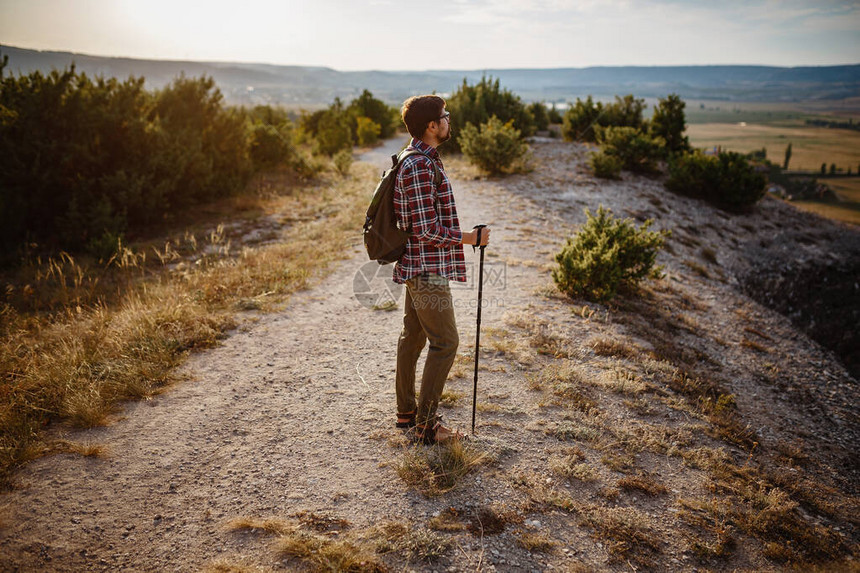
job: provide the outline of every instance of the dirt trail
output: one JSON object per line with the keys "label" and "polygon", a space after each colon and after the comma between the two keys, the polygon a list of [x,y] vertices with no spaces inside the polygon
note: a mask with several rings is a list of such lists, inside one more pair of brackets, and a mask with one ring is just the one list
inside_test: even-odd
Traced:
{"label": "dirt trail", "polygon": [[[219,348],[192,356],[183,369],[191,379],[150,401],[127,404],[123,420],[109,427],[76,432],[73,439],[107,444],[110,454],[105,460],[59,454],[35,460],[20,472],[25,487],[1,499],[9,512],[0,544],[8,557],[3,570],[150,570],[196,570],[219,555],[258,552],[262,562],[267,562],[266,550],[245,538],[225,531],[224,523],[232,517],[286,515],[303,510],[334,514],[366,526],[384,518],[426,519],[428,508],[442,509],[444,502],[428,502],[406,489],[391,468],[380,469],[380,463],[392,459],[391,447],[370,435],[393,433],[395,348],[401,313],[369,310],[354,295],[355,275],[373,277],[371,293],[385,297],[391,266],[367,265],[366,255],[357,243],[351,257],[313,289],[294,296],[285,312],[262,316],[230,335]],[[474,291],[470,286],[454,290],[464,351],[474,342]],[[491,210],[470,194],[459,193],[458,204],[463,225],[496,220]],[[510,292],[518,276],[509,276],[504,303],[526,298],[525,293]],[[497,322],[503,309],[490,306],[484,311],[484,324]],[[387,148],[366,158],[376,164],[388,164]],[[463,427],[468,421],[463,414],[454,420]],[[486,287],[485,296],[492,299],[494,287]],[[403,142],[388,145],[396,152]],[[504,241],[503,229],[495,235]]]}
{"label": "dirt trail", "polygon": [[[464,511],[484,505],[516,507],[523,497],[502,474],[545,467],[548,453],[561,444],[545,435],[546,424],[558,418],[526,384],[526,375],[540,370],[542,362],[519,364],[511,352],[493,351],[493,329],[507,328],[513,316],[564,334],[574,356],[590,355],[586,342],[593,334],[623,334],[618,324],[582,321],[564,301],[537,293],[550,282],[546,267],[565,234],[581,217],[581,204],[596,206],[595,187],[568,164],[543,175],[575,192],[556,216],[546,209],[561,195],[544,194],[539,202],[530,195],[537,182],[521,175],[505,183],[472,179],[474,173],[464,166],[455,175],[455,194],[463,227],[483,222],[494,226],[493,245],[487,251],[487,268],[493,278],[485,287],[486,369],[481,371],[481,401],[494,406],[479,413],[479,434],[499,455],[499,467],[469,476],[451,493],[430,500],[407,488],[392,466],[401,450],[389,442],[393,435],[395,346],[402,314],[367,308],[402,294],[383,280],[392,269],[369,264],[359,242],[333,272],[310,290],[294,295],[282,313],[245,316],[249,319],[217,348],[192,356],[183,368],[189,379],[150,401],[127,404],[124,418],[112,426],[76,433],[72,439],[107,444],[111,453],[102,460],[63,454],[37,459],[20,472],[24,488],[4,496],[0,570],[198,571],[217,558],[290,570],[290,562],[278,562],[266,537],[227,531],[226,522],[235,517],[288,517],[304,510],[347,520],[358,530],[392,518],[424,525],[430,517],[452,506]],[[485,570],[540,571],[579,561],[600,569],[615,570],[605,545],[558,511],[526,516],[525,526],[558,535],[564,542],[556,553],[531,553],[516,543],[511,532],[484,538],[463,532],[453,548],[436,564],[410,563],[417,570]],[[693,561],[664,521],[673,499],[647,500],[621,499],[654,518],[653,527],[664,540],[660,564],[687,570]],[[454,292],[463,361],[470,360],[474,338],[474,279]],[[667,458],[642,459],[679,493],[701,489],[702,476]],[[718,312],[708,324],[702,310],[702,327],[722,331],[727,308],[745,301],[724,299],[729,287],[701,288],[690,295]],[[828,355],[803,336],[794,336],[779,353],[803,352],[843,381],[846,375]],[[442,412],[451,423],[465,429],[470,421],[471,369],[448,386],[466,397],[459,406]],[[784,403],[769,416],[800,417],[794,406]],[[756,306],[755,312],[783,330],[787,323]],[[728,369],[742,371],[744,363],[727,354],[721,358]],[[659,183],[637,180],[629,185],[655,193]],[[755,567],[768,564],[745,553],[742,564]],[[739,399],[741,409],[759,417],[758,407]],[[683,413],[668,411],[667,422],[683,422]],[[677,270],[669,278],[684,288]],[[466,261],[478,261],[469,248]],[[386,149],[375,157],[387,161]]]}

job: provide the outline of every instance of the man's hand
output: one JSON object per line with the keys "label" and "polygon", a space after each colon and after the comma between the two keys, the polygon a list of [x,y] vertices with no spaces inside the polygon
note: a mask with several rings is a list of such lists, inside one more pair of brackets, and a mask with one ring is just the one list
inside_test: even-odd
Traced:
{"label": "man's hand", "polygon": [[481,244],[477,245],[477,228],[467,232],[463,232],[462,244],[466,245],[470,245],[481,246],[489,244],[490,234],[490,227],[483,227],[481,230]]}

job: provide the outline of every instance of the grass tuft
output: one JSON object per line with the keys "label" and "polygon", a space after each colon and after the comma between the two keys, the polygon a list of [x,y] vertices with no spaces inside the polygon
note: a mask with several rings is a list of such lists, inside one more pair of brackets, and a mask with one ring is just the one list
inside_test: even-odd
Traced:
{"label": "grass tuft", "polygon": [[467,529],[467,524],[460,520],[460,512],[452,507],[440,512],[439,515],[432,517],[428,522],[428,527],[433,530],[451,532],[462,531]]}
{"label": "grass tuft", "polygon": [[292,525],[285,520],[274,518],[266,519],[262,519],[246,517],[241,517],[232,519],[227,525],[228,530],[234,531],[247,530],[260,532],[277,535],[285,535],[295,530],[296,526]]}
{"label": "grass tuft", "polygon": [[611,556],[620,561],[630,561],[645,567],[652,567],[654,563],[651,556],[660,551],[661,540],[658,533],[652,528],[647,518],[644,514],[633,508],[620,507],[608,508],[595,505],[582,506],[577,511],[582,525],[593,528],[593,537],[606,542]]}
{"label": "grass tuft", "polygon": [[663,485],[656,482],[652,476],[644,474],[632,476],[627,476],[621,479],[617,482],[617,486],[622,489],[629,491],[639,491],[644,493],[649,496],[654,496],[667,493],[667,488]]}
{"label": "grass tuft", "polygon": [[75,442],[63,440],[59,440],[48,447],[49,451],[74,453],[86,457],[92,457],[101,458],[106,457],[108,453],[108,449],[105,445],[88,441],[82,442]]}
{"label": "grass tuft", "polygon": [[607,338],[599,338],[588,342],[588,344],[598,356],[607,356],[623,358],[635,358],[638,354],[635,348],[629,343]]}
{"label": "grass tuft", "polygon": [[492,455],[478,446],[464,441],[457,440],[447,444],[440,444],[427,447],[419,446],[407,447],[395,466],[399,477],[408,485],[428,497],[437,496],[454,488],[459,480],[479,466],[493,461]]}
{"label": "grass tuft", "polygon": [[301,530],[295,530],[280,536],[276,544],[276,551],[283,556],[297,559],[317,571],[331,571],[357,573],[383,573],[387,569],[377,555],[368,548],[348,541],[323,536],[319,534]]}
{"label": "grass tuft", "polygon": [[553,553],[559,543],[553,539],[548,535],[544,533],[540,533],[524,531],[520,533],[516,536],[516,542],[525,549],[530,552]]}

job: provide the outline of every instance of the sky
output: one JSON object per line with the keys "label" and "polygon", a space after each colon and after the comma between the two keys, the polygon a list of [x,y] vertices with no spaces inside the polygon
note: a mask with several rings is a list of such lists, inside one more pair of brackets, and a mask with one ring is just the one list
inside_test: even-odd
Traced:
{"label": "sky", "polygon": [[174,60],[230,61],[328,67],[340,70],[463,70],[641,65],[648,66],[738,64],[788,66],[860,64],[860,1],[802,0],[699,1],[695,0],[447,0],[420,2],[413,0],[205,0],[0,0],[0,44],[32,49],[66,51],[95,55]]}

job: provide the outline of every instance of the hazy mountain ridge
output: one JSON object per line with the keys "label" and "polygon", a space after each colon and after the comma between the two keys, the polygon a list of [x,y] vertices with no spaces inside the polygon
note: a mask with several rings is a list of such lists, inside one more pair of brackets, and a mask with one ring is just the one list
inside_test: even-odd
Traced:
{"label": "hazy mountain ridge", "polygon": [[169,61],[93,56],[68,52],[40,51],[2,46],[0,52],[9,56],[8,72],[15,74],[66,69],[74,63],[78,72],[109,77],[145,76],[149,88],[160,88],[182,73],[188,76],[210,75],[214,78],[229,103],[242,104],[267,103],[301,105],[328,104],[336,97],[352,98],[366,88],[382,99],[396,104],[412,94],[434,92],[451,93],[466,79],[471,84],[487,74],[499,79],[501,84],[527,100],[563,102],[591,94],[597,97],[610,97],[616,94],[634,93],[638,97],[661,97],[675,92],[685,99],[707,99],[737,101],[802,101],[860,97],[860,64],[816,67],[720,66],[590,67],[586,68],[407,71],[377,71],[341,72],[332,68],[222,62]]}

